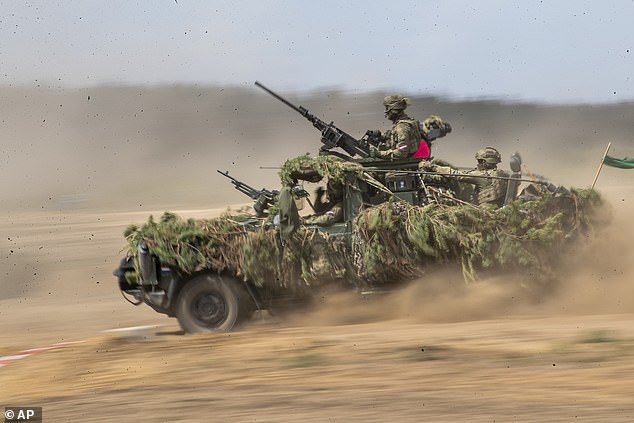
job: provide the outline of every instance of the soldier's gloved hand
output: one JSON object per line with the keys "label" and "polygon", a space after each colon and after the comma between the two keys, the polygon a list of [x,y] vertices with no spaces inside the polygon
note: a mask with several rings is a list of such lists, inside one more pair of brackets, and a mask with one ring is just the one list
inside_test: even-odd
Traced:
{"label": "soldier's gloved hand", "polygon": [[361,140],[363,144],[369,146],[367,147],[373,146],[377,146],[385,141],[385,140],[380,130],[367,130]]}
{"label": "soldier's gloved hand", "polygon": [[419,168],[424,171],[429,172],[435,172],[436,170],[436,165],[431,162],[426,160],[427,161],[423,161],[419,164]]}
{"label": "soldier's gloved hand", "polygon": [[301,198],[309,196],[309,193],[304,189],[303,185],[298,184],[294,184],[291,190],[292,193],[295,198]]}

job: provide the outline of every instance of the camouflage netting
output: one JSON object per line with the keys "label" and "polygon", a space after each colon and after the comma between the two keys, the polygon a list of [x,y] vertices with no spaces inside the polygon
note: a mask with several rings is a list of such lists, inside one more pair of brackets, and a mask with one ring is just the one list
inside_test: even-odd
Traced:
{"label": "camouflage netting", "polygon": [[310,285],[323,279],[339,278],[343,276],[347,256],[343,240],[328,240],[327,236],[316,230],[301,229],[282,246],[278,230],[269,224],[263,224],[263,219],[254,219],[244,211],[237,214],[226,213],[215,219],[182,219],[173,213],[165,212],[158,223],[152,217],[140,228],[133,225],[126,230],[125,235],[128,242],[128,254],[135,256],[138,243],[143,240],[164,265],[174,267],[187,274],[208,270],[227,273],[271,291],[286,289],[297,292],[307,289]]}
{"label": "camouflage netting", "polygon": [[326,179],[344,184],[346,180],[347,175],[354,174],[358,180],[362,180],[378,189],[389,193],[384,185],[379,182],[371,173],[365,170],[362,165],[341,159],[335,156],[327,155],[312,156],[308,154],[287,160],[283,165],[279,173],[280,178],[282,185],[289,186],[293,185],[300,180],[306,180],[312,182],[316,182],[324,178]]}
{"label": "camouflage netting", "polygon": [[322,178],[332,179],[343,184],[347,172],[355,172],[357,176],[362,177],[363,171],[363,167],[358,164],[343,160],[334,156],[328,155],[313,156],[308,154],[287,160],[282,167],[279,173],[280,178],[283,185],[292,185],[300,174],[310,170],[314,171]]}
{"label": "camouflage netting", "polygon": [[580,236],[587,235],[592,229],[592,217],[602,203],[599,195],[593,190],[580,190],[561,195],[545,195],[532,201],[514,201],[504,208],[476,207],[469,205],[445,206],[434,203],[420,208],[403,202],[389,202],[366,210],[357,218],[353,256],[356,265],[362,278],[379,281],[410,275],[425,265],[456,262],[461,264],[466,281],[475,280],[477,271],[489,269],[512,269],[537,279],[545,280],[552,275],[555,266],[562,253]]}
{"label": "camouflage netting", "polygon": [[475,279],[477,271],[489,269],[511,269],[539,277],[550,275],[560,255],[571,247],[579,237],[587,235],[592,229],[593,214],[601,204],[600,196],[593,190],[579,190],[563,195],[545,195],[532,201],[516,201],[502,209],[469,206],[447,206],[435,204],[419,207],[398,201],[392,201],[365,210],[355,219],[351,249],[342,237],[331,237],[314,229],[302,228],[282,246],[278,230],[272,224],[262,224],[244,211],[234,214],[228,212],[217,218],[204,220],[184,219],[166,212],[157,223],[152,217],[143,227],[130,226],[126,232],[130,254],[134,255],[139,241],[143,240],[164,265],[176,267],[189,274],[204,270],[228,273],[272,292],[281,289],[302,292],[317,284],[339,278],[352,269],[360,279],[380,284],[416,274],[429,265],[443,263],[461,265],[467,281]]}

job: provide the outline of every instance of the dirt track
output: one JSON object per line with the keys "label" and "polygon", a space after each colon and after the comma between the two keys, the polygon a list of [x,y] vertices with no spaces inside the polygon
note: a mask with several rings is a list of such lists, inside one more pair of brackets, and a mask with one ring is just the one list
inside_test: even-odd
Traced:
{"label": "dirt track", "polygon": [[[34,281],[30,294],[0,301],[2,324],[0,356],[61,341],[87,340],[83,343],[35,355],[0,368],[0,397],[3,403],[44,406],[45,421],[91,422],[132,421],[518,421],[634,421],[634,338],[632,289],[622,272],[623,262],[633,254],[612,238],[624,256],[569,274],[570,279],[546,298],[509,287],[505,280],[491,280],[466,288],[460,283],[451,285],[443,274],[419,281],[386,297],[363,299],[348,293],[335,294],[322,301],[316,309],[285,317],[256,319],[238,333],[196,336],[182,336],[176,323],[143,307],[133,308],[118,295],[113,278],[108,278],[123,242],[119,235],[128,223],[144,221],[145,214],[69,214],[62,224],[43,224],[42,215],[13,220],[13,226],[20,225],[21,250],[47,252],[54,257],[75,257],[74,261],[36,259],[46,277]],[[122,334],[102,334],[100,330],[143,324],[163,325],[135,337]],[[594,246],[609,254],[601,240]],[[184,215],[211,215],[213,210]]]}
{"label": "dirt track", "polygon": [[89,343],[36,356],[1,370],[2,397],[8,403],[43,405],[48,421],[166,421],[535,421],[609,421],[624,422],[633,420],[634,330],[631,325],[632,315],[575,318],[505,319],[449,324],[426,324],[401,321],[324,327],[282,328],[273,324],[254,326],[240,333],[183,337],[169,332],[139,340],[125,340],[101,337],[91,339]]}

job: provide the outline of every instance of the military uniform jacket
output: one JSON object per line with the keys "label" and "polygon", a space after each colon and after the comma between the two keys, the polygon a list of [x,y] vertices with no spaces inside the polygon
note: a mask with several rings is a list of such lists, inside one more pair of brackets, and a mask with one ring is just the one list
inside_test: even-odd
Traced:
{"label": "military uniform jacket", "polygon": [[481,170],[477,168],[464,173],[446,166],[437,166],[436,171],[440,174],[446,174],[463,175],[456,178],[459,183],[465,183],[473,185],[474,188],[472,194],[471,202],[478,205],[489,204],[501,207],[504,202],[508,185],[508,180],[483,178],[478,176],[510,177],[506,171],[498,169],[491,169]]}
{"label": "military uniform jacket", "polygon": [[491,169],[483,170],[475,169],[468,172],[466,176],[459,178],[460,182],[467,182],[473,184],[475,188],[474,193],[474,203],[479,205],[484,204],[491,204],[500,207],[503,205],[509,181],[500,179],[492,179],[473,177],[470,178],[469,175],[480,176],[509,177],[508,173],[499,169]]}
{"label": "military uniform jacket", "polygon": [[320,210],[317,214],[310,216],[305,217],[303,223],[306,225],[330,226],[338,222],[342,222],[344,218],[344,213],[342,200],[332,204],[326,203],[326,210]]}
{"label": "military uniform jacket", "polygon": [[418,122],[406,116],[394,123],[391,130],[386,135],[386,144],[387,150],[381,152],[381,157],[400,158],[405,158],[412,157],[419,147],[421,141],[421,137]]}

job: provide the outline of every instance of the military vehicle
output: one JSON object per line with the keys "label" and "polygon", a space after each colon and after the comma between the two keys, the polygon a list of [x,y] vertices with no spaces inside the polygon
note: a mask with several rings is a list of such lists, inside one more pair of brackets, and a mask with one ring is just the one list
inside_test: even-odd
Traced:
{"label": "military vehicle", "polygon": [[[257,311],[275,310],[310,299],[322,287],[336,284],[361,292],[384,290],[421,275],[431,266],[443,265],[461,268],[466,281],[475,280],[479,273],[494,270],[518,272],[543,281],[550,276],[559,255],[591,230],[593,212],[601,201],[593,190],[562,189],[542,180],[522,179],[519,154],[512,157],[509,177],[496,177],[507,187],[503,207],[477,206],[452,175],[440,175],[419,169],[420,159],[380,160],[370,157],[371,145],[377,145],[381,134],[370,130],[362,139],[356,139],[335,126],[324,122],[260,84],[256,84],[308,119],[322,134],[322,146],[318,156],[307,155],[287,160],[280,169],[281,190],[258,190],[219,170],[241,192],[256,200],[252,210],[239,210],[212,219],[186,220],[167,212],[157,222],[152,217],[141,227],[132,226],[124,233],[129,244],[128,253],[114,272],[123,295],[136,305],[146,304],[158,312],[177,319],[185,332],[228,331]],[[335,203],[340,213],[324,223],[300,216],[298,204],[308,200],[304,183],[326,183],[330,189],[338,186],[338,193],[329,192],[331,203]],[[422,133],[422,141],[445,135],[450,127],[441,121],[434,134]],[[322,208],[321,216],[331,212]],[[528,184],[519,192],[520,183]]]}

